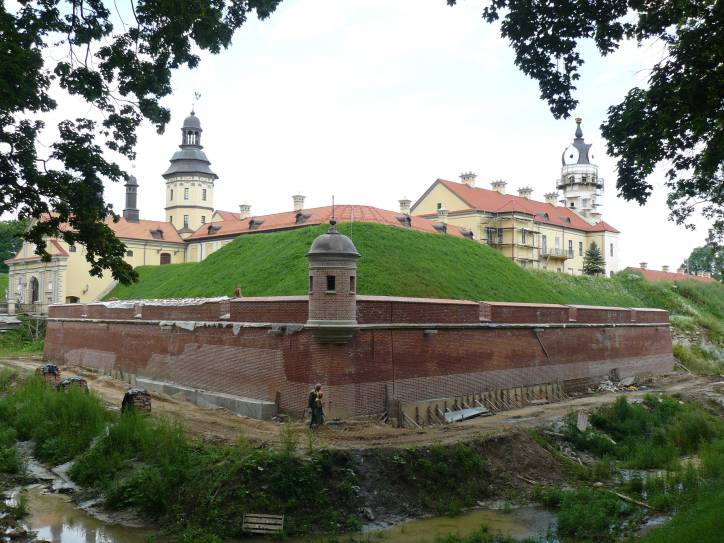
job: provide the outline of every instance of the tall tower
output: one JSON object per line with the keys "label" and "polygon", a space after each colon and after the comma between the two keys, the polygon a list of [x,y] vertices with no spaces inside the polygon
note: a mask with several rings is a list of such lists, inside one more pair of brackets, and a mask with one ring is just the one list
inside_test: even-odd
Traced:
{"label": "tall tower", "polygon": [[125,184],[126,189],[125,204],[122,214],[127,222],[139,222],[139,211],[137,207],[137,195],[138,183],[136,177],[131,174]]}
{"label": "tall tower", "polygon": [[343,343],[350,340],[357,329],[356,300],[356,262],[360,255],[351,239],[339,233],[336,227],[336,220],[332,218],[328,232],[317,237],[312,244],[307,254],[309,262],[309,301],[307,326],[315,329],[315,335],[318,341],[325,343]]}
{"label": "tall tower", "polygon": [[193,110],[183,123],[180,149],[172,157],[170,166],[163,175],[166,182],[166,219],[171,222],[183,238],[187,237],[202,225],[211,221],[213,210],[213,195],[214,181],[219,178],[209,167],[210,163],[202,149],[200,141],[202,130],[199,119]]}
{"label": "tall tower", "polygon": [[576,118],[577,126],[573,142],[563,151],[561,177],[557,183],[557,189],[562,191],[563,196],[561,203],[578,214],[589,223],[593,224],[601,220],[601,214],[598,210],[603,194],[604,180],[598,176],[598,166],[594,163],[595,157],[592,150],[592,145],[584,142],[581,126],[582,118]]}

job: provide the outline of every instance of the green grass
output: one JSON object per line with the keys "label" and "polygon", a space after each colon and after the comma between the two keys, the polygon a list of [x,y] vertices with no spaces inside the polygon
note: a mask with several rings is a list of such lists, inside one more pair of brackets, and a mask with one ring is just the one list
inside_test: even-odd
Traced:
{"label": "green grass", "polygon": [[2,300],[6,298],[5,293],[8,286],[9,277],[7,272],[4,273],[0,273],[0,300]]}
{"label": "green grass", "polygon": [[103,429],[108,418],[100,398],[74,387],[66,392],[58,391],[53,387],[46,384],[41,377],[33,375],[21,382],[8,394],[0,400],[0,419],[15,431],[19,440],[33,439],[34,445],[34,455],[43,462],[58,464],[68,461],[89,448],[92,441]]}
{"label": "green grass", "polygon": [[21,323],[18,329],[7,331],[0,333],[0,357],[19,356],[24,356],[38,354],[42,353],[44,346],[44,341],[45,325],[43,321],[35,320],[20,316]]}
{"label": "green grass", "polygon": [[697,453],[702,445],[724,435],[724,423],[694,404],[682,403],[671,397],[647,395],[642,404],[630,404],[622,395],[611,406],[603,406],[592,413],[590,417],[591,428],[582,433],[576,428],[573,415],[569,416],[566,428],[566,436],[577,448],[586,450],[602,458],[608,457],[621,461],[625,467],[636,469],[675,469],[682,455]]}
{"label": "green grass", "polygon": [[[358,290],[360,294],[470,299],[537,301],[563,300],[542,278],[533,277],[491,248],[462,239],[366,223],[339,225],[340,231],[352,237],[362,257],[358,264]],[[169,298],[232,295],[235,285],[239,284],[245,296],[286,295],[307,294],[308,263],[305,255],[314,239],[328,229],[325,225],[274,233],[243,235],[199,263],[139,267],[140,282],[129,286],[118,285],[106,298]]]}

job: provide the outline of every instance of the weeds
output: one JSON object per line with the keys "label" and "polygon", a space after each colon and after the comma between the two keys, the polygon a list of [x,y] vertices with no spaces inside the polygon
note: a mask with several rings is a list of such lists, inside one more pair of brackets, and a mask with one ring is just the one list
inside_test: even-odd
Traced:
{"label": "weeds", "polygon": [[71,459],[90,447],[92,441],[102,430],[108,417],[98,396],[76,389],[71,389],[66,392],[60,392],[49,386],[39,377],[31,376],[21,383],[12,393],[0,400],[0,418],[15,429],[19,440],[33,440],[35,456],[46,463],[59,464]]}

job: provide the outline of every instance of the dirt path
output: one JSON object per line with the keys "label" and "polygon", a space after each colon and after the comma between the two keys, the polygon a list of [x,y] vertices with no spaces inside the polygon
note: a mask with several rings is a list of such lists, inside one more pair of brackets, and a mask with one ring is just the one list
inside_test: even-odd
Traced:
{"label": "dirt path", "polygon": [[[658,379],[645,390],[591,394],[552,404],[530,406],[446,426],[427,427],[422,430],[399,429],[375,421],[348,421],[324,426],[314,437],[315,445],[343,449],[360,449],[380,447],[402,447],[459,441],[473,438],[482,434],[496,433],[544,425],[578,409],[590,409],[613,400],[621,394],[633,397],[642,397],[649,392],[658,391],[702,397],[718,379],[682,374],[675,374]],[[244,439],[252,442],[273,444],[280,442],[283,424],[242,417],[220,408],[205,408],[155,391],[152,395],[153,403],[153,416],[180,420],[194,434],[206,440],[232,442]],[[87,380],[92,390],[104,399],[110,409],[119,410],[123,395],[128,388],[128,383],[79,368],[61,367],[63,375],[81,375]],[[0,363],[30,373],[42,363],[37,358],[11,359],[4,358]],[[306,446],[306,425],[300,422],[291,422],[288,427],[300,434],[300,446]]]}

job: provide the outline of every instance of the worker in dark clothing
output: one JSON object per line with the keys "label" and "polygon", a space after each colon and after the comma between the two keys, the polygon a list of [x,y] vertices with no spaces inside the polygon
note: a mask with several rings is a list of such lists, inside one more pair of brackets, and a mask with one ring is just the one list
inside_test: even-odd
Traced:
{"label": "worker in dark clothing", "polygon": [[308,398],[308,408],[310,409],[311,413],[310,429],[315,430],[324,422],[323,403],[322,404],[323,394],[321,384],[316,384],[313,390],[310,391]]}

